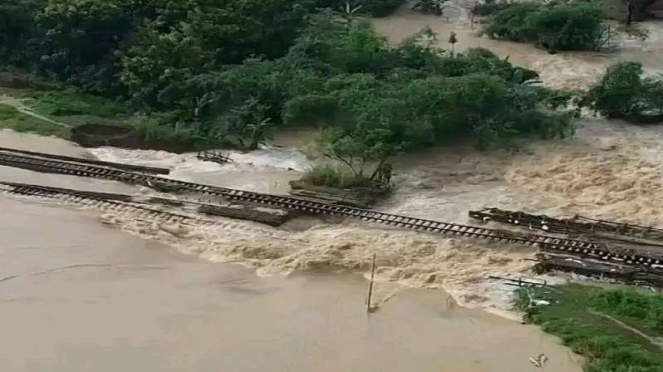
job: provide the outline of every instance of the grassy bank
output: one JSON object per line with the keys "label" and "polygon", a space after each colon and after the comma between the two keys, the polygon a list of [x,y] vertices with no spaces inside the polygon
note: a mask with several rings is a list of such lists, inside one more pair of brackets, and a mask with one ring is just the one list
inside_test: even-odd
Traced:
{"label": "grassy bank", "polygon": [[80,125],[92,123],[98,124],[130,126],[127,122],[129,115],[127,109],[123,106],[103,98],[70,90],[56,90],[38,91],[29,89],[23,90],[13,90],[1,91],[0,100],[0,128],[13,130],[19,132],[26,132],[49,136],[55,136],[66,139],[71,138],[71,129]]}
{"label": "grassy bank", "polygon": [[46,136],[54,136],[66,139],[70,138],[70,128],[37,118],[18,111],[15,107],[4,104],[0,104],[0,129],[10,129],[19,132],[26,132],[38,134]]}
{"label": "grassy bank", "polygon": [[[525,312],[527,321],[541,326],[544,331],[560,337],[565,345],[569,346],[573,351],[588,358],[584,369],[589,372],[663,372],[663,296],[630,289],[618,290],[609,290],[572,284],[550,288],[544,288],[521,290],[517,301],[517,307]],[[531,299],[548,301],[552,304],[545,306],[531,306]]]}

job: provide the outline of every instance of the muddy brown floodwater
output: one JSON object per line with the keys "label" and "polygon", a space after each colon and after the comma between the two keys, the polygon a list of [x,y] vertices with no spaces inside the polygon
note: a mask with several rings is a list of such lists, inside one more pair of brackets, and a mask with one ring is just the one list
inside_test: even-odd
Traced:
{"label": "muddy brown floodwater", "polygon": [[159,243],[143,240],[99,223],[97,214],[24,200],[1,197],[0,234],[2,238],[0,274],[0,370],[16,372],[210,371],[367,371],[523,372],[536,370],[527,359],[544,352],[550,359],[549,366],[564,372],[581,371],[569,351],[537,329],[479,311],[460,308],[442,291],[412,290],[404,292],[379,311],[367,316],[364,305],[366,283],[361,276],[332,274],[312,274],[287,278],[258,278],[253,272],[238,266],[216,264],[185,255]]}
{"label": "muddy brown floodwater", "polygon": [[[544,352],[550,360],[545,369],[568,372],[580,371],[579,363],[557,340],[532,327],[476,310],[459,307],[456,303],[500,312],[509,307],[510,289],[485,279],[492,275],[518,277],[530,268],[531,248],[423,234],[351,221],[341,223],[305,217],[275,229],[249,222],[220,219],[216,226],[165,227],[134,214],[2,195],[0,199],[0,325],[0,371],[251,371],[385,371],[514,372],[538,370],[527,360]],[[468,223],[467,210],[491,206],[554,215],[577,214],[661,227],[663,199],[663,129],[585,117],[574,138],[558,141],[530,141],[519,154],[479,153],[468,147],[432,149],[394,159],[396,192],[381,210],[449,222]],[[198,161],[194,155],[104,148],[87,151],[62,140],[0,131],[0,146],[173,168],[170,177],[260,192],[287,193],[289,180],[297,179],[312,164],[296,147],[306,145],[314,131],[276,137],[277,146],[249,153],[232,153],[234,163],[222,165]],[[458,49],[481,45],[514,62],[540,71],[544,84],[554,87],[587,88],[613,60],[642,61],[648,74],[662,71],[663,29],[660,22],[642,24],[651,31],[648,41],[620,37],[621,50],[610,54],[578,53],[548,54],[529,45],[478,38],[459,5],[447,21],[402,9],[392,16],[373,22],[377,30],[396,43],[429,24],[438,33],[441,47],[451,31],[458,33]],[[154,194],[153,190],[100,180],[44,174],[0,167],[0,180],[121,193]],[[374,300],[379,310],[368,317],[364,307],[366,277],[373,253],[378,255],[377,285]]]}
{"label": "muddy brown floodwater", "polygon": [[[230,221],[208,234],[225,235],[222,241],[207,242],[199,239],[184,239],[186,246],[157,227],[130,215],[123,217],[133,222],[111,226],[101,223],[99,210],[80,210],[70,205],[0,195],[0,258],[0,317],[3,331],[0,335],[0,370],[16,372],[56,371],[60,372],[138,370],[147,372],[180,371],[376,371],[523,372],[536,370],[528,359],[542,353],[550,357],[549,366],[567,372],[581,371],[578,360],[554,338],[535,328],[481,311],[461,308],[443,290],[403,289],[385,305],[394,292],[393,283],[377,283],[375,304],[382,305],[378,312],[368,315],[365,310],[366,281],[361,275],[333,273],[324,262],[326,252],[308,239],[346,235],[344,239],[357,238],[359,228],[312,232],[311,238],[294,238],[312,255],[305,261],[308,273],[263,278],[240,266],[219,263],[206,249],[236,249],[252,235],[258,244],[266,244],[263,260],[270,254],[268,237],[289,234]],[[0,179],[118,192],[148,192],[117,183],[30,172],[0,166]],[[78,156],[90,156],[86,151],[61,140],[6,132],[0,133],[0,145]],[[162,241],[211,260],[185,255],[155,240]],[[413,235],[406,235],[400,244],[419,244]],[[276,256],[286,241],[282,238],[273,241]],[[244,182],[256,182],[250,176]]]}

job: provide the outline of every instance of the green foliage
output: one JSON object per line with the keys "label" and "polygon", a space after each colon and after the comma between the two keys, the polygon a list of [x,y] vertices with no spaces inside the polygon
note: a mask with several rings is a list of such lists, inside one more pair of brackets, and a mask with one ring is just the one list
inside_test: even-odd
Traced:
{"label": "green foliage", "polygon": [[26,45],[34,29],[33,20],[33,15],[42,5],[43,0],[3,0],[0,6],[0,58],[11,63],[19,65],[24,62],[24,49]]}
{"label": "green foliage", "polygon": [[6,105],[0,104],[0,121],[3,120],[11,119],[16,117],[20,114],[19,113],[14,107]]}
{"label": "green foliage", "polygon": [[60,77],[73,82],[78,82],[92,90],[103,91],[115,72],[115,59],[114,52],[132,29],[131,0],[48,0],[46,6],[34,16],[38,27],[40,43],[39,50],[41,54],[40,65]]}
{"label": "green foliage", "polygon": [[412,8],[414,10],[418,10],[425,14],[432,14],[436,15],[441,16],[448,4],[447,5],[448,0],[419,0],[415,2]]}
{"label": "green foliage", "polygon": [[315,167],[305,173],[300,181],[305,184],[318,187],[330,187],[340,189],[351,189],[361,187],[368,187],[372,186],[371,180],[366,177],[360,176],[329,165],[324,165]]}
{"label": "green foliage", "polygon": [[[28,28],[36,54],[27,53],[39,68],[91,90],[107,94],[123,93],[133,108],[154,117],[162,111],[169,114],[157,120],[145,120],[137,125],[146,136],[176,136],[194,141],[231,142],[248,149],[257,148],[274,128],[283,125],[320,125],[326,128],[324,149],[328,155],[346,164],[355,174],[373,178],[378,174],[365,172],[363,167],[379,167],[394,153],[436,143],[474,139],[479,147],[510,146],[515,137],[533,135],[548,137],[568,135],[573,131],[567,116],[551,112],[564,104],[551,105],[552,93],[532,84],[537,72],[516,67],[485,49],[471,49],[462,54],[448,53],[434,46],[437,36],[428,28],[394,48],[365,22],[354,18],[355,11],[378,13],[398,6],[404,1],[362,0],[355,2],[315,0],[42,0],[31,15],[37,27]],[[107,117],[123,113],[103,102],[75,96],[68,103],[65,97],[44,96],[35,103],[39,110],[49,115],[90,114]],[[320,6],[330,6],[345,13],[314,10]]]}
{"label": "green foliage", "polygon": [[635,106],[636,99],[639,95],[643,85],[641,77],[643,72],[641,64],[633,62],[627,62],[614,65],[609,67],[600,82],[589,91],[587,96],[592,108],[598,112],[610,118],[617,118],[626,116],[631,114]]}
{"label": "green foliage", "polygon": [[663,296],[650,294],[646,294],[624,289],[625,290],[607,291],[602,291],[594,294],[590,301],[591,306],[595,309],[604,313],[616,316],[626,321],[631,324],[635,324],[641,327],[646,333],[663,335]]}
{"label": "green foliage", "polygon": [[312,124],[318,122],[334,122],[339,110],[339,105],[338,100],[331,96],[325,95],[310,94],[295,97],[286,103],[283,112],[283,122],[289,124]]}
{"label": "green foliage", "polygon": [[358,0],[355,2],[355,6],[361,6],[362,11],[376,17],[381,17],[385,16],[389,14],[402,5],[407,1],[405,0]]}
{"label": "green foliage", "polygon": [[[606,316],[610,316],[654,337],[663,335],[660,330],[654,330],[650,323],[658,320],[663,309],[662,296],[642,293],[634,290],[617,291],[577,285],[566,285],[549,290],[545,288],[521,289],[517,301],[517,307],[526,312],[526,318],[542,327],[544,331],[554,334],[560,337],[565,345],[571,347],[573,351],[587,357],[586,371],[599,372],[631,371],[652,372],[663,370],[663,357],[658,346],[653,344],[648,340],[634,334]],[[530,306],[531,298],[552,302],[549,306]],[[644,306],[645,312],[636,308]]]}
{"label": "green foliage", "polygon": [[128,111],[122,105],[101,97],[72,91],[52,91],[50,92],[36,93],[29,95],[33,101],[30,106],[37,112],[44,115],[58,116],[90,115],[105,118],[109,118],[124,114]]}
{"label": "green foliage", "polygon": [[641,121],[646,116],[659,121],[663,120],[663,79],[649,78],[643,78],[643,70],[641,64],[633,62],[626,62],[610,66],[598,84],[590,89],[585,98],[586,103],[597,112],[609,118],[634,118]]}
{"label": "green foliage", "polygon": [[0,104],[0,129],[10,129],[19,132],[28,132],[48,136],[55,136],[63,138],[69,138],[70,133],[68,128],[50,123],[21,113],[11,106]]}
{"label": "green foliage", "polygon": [[249,150],[255,150],[268,139],[271,119],[267,114],[269,107],[256,99],[253,98],[248,100],[241,105],[234,109],[222,119],[222,125],[219,135],[222,137],[232,136],[237,140],[242,148]]}
{"label": "green foliage", "polygon": [[189,123],[183,126],[181,122],[176,121],[176,114],[168,113],[154,114],[150,116],[140,115],[133,117],[130,121],[131,124],[146,142],[155,141],[168,141],[181,143],[192,144],[199,148],[209,148],[227,145],[224,141],[208,136],[203,135],[199,129],[199,125],[195,123]]}
{"label": "green foliage", "polygon": [[406,2],[408,0],[317,0],[315,5],[319,8],[329,8],[336,10],[344,9],[347,3],[351,9],[356,9],[362,13],[377,17],[383,17],[391,13]]}
{"label": "green foliage", "polygon": [[[388,157],[392,155],[399,150],[400,142],[389,129],[384,127],[375,126],[368,128],[358,126],[357,128],[347,129],[336,129],[327,131],[321,139],[322,148],[325,155],[330,158],[339,161],[347,166],[357,178],[367,178],[373,181],[378,174],[378,170],[384,164]],[[370,175],[365,174],[366,167],[372,162],[377,162],[377,165]]]}
{"label": "green foliage", "polygon": [[663,115],[663,79],[659,78],[643,78],[642,90],[639,96],[641,101],[638,104],[637,111],[641,113],[652,113],[656,115]]}
{"label": "green foliage", "polygon": [[190,24],[181,23],[165,32],[159,30],[160,25],[154,22],[150,22],[140,29],[136,37],[138,42],[129,48],[122,56],[122,70],[119,76],[123,84],[127,87],[132,101],[138,105],[150,107],[160,107],[158,99],[159,93],[171,84],[177,84],[203,71],[203,67],[210,63],[212,56],[204,50],[202,43],[195,30]]}
{"label": "green foliage", "polygon": [[609,28],[604,21],[606,17],[599,5],[594,2],[552,2],[547,4],[534,2],[518,2],[506,4],[492,4],[479,7],[477,13],[489,15],[489,24],[484,31],[491,37],[527,42],[534,42],[551,51],[566,50],[597,50],[605,46],[608,41],[606,37],[611,36]]}

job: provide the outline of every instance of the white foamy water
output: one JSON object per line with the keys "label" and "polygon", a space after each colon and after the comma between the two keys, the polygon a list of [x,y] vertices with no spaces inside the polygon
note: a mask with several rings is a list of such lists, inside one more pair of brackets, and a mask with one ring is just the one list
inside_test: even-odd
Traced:
{"label": "white foamy water", "polygon": [[254,191],[277,193],[287,193],[289,186],[289,181],[296,180],[311,166],[309,161],[301,151],[294,149],[265,146],[260,149],[252,152],[222,151],[231,158],[231,163],[221,164],[197,159],[196,153],[175,154],[163,151],[143,150],[132,150],[109,147],[90,149],[91,153],[101,160],[139,165],[162,167],[171,169],[171,173],[167,177],[175,179]]}
{"label": "white foamy water", "polygon": [[[659,211],[663,205],[663,174],[654,166],[663,153],[662,130],[657,127],[636,127],[615,121],[585,118],[575,138],[562,141],[537,141],[520,154],[508,154],[504,152],[478,153],[470,148],[439,148],[394,159],[396,193],[379,209],[404,215],[443,221],[472,224],[467,215],[468,210],[493,207],[554,215],[582,215],[661,226]],[[213,262],[237,263],[255,269],[260,276],[267,276],[326,270],[354,271],[368,275],[372,254],[378,255],[377,281],[387,286],[376,295],[377,304],[384,303],[403,288],[419,287],[444,289],[464,305],[500,312],[510,308],[511,288],[490,280],[489,276],[528,277],[534,252],[531,248],[491,243],[479,240],[446,237],[374,225],[352,220],[322,220],[316,217],[300,217],[277,229],[255,223],[219,218],[217,226],[165,226],[138,217],[133,213],[100,210],[107,223],[144,238],[160,241]],[[109,149],[98,149],[93,152],[105,160],[171,167],[174,171],[172,177],[242,189],[276,193],[288,191],[287,180],[299,178],[301,172],[287,170],[285,159],[299,159],[301,167],[306,164],[303,155],[280,149],[265,149],[245,156],[232,164],[222,165],[198,161],[193,154],[176,155],[162,152]]]}
{"label": "white foamy water", "polygon": [[231,158],[231,163],[221,164],[199,160],[194,153],[177,154],[164,151],[146,150],[134,150],[111,147],[104,147],[89,149],[91,153],[101,160],[149,166],[170,168],[174,173],[199,172],[215,172],[246,171],[253,167],[261,170],[270,169],[305,171],[310,167],[310,163],[302,152],[295,149],[282,148],[262,145],[261,149],[249,152],[243,152],[227,150],[221,152]]}

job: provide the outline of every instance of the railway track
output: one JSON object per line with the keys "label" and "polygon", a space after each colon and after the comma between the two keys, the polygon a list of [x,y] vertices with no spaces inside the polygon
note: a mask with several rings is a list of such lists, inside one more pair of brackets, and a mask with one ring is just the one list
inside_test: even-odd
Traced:
{"label": "railway track", "polygon": [[41,153],[37,152],[0,147],[0,151],[12,154],[19,154],[48,159],[52,159],[85,164],[104,166],[112,168],[155,174],[167,175],[171,172],[169,169],[163,168],[125,164],[97,160],[78,158],[60,155]]}
{"label": "railway track", "polygon": [[219,196],[231,201],[251,202],[318,214],[338,215],[381,224],[432,233],[473,238],[538,247],[545,251],[558,252],[636,266],[653,270],[663,270],[663,258],[644,255],[634,251],[613,250],[600,243],[589,241],[562,238],[533,234],[523,234],[410,217],[362,209],[353,207],[335,205],[287,196],[272,195],[180,181],[147,174],[85,164],[74,164],[53,159],[45,159],[15,154],[0,153],[0,165],[29,169],[35,171],[112,180],[160,189],[166,188],[175,190]]}
{"label": "railway track", "polygon": [[[517,211],[512,211],[495,208],[487,208],[482,210],[469,212],[469,217],[485,222],[491,221],[549,232],[568,234],[592,234],[610,239],[631,241],[637,243],[663,246],[663,230],[639,225],[592,219],[578,215],[571,219],[558,219],[543,215],[535,215]],[[628,237],[631,239],[624,239],[620,237]]]}
{"label": "railway track", "polygon": [[146,219],[172,223],[176,222],[183,223],[203,225],[209,225],[217,223],[210,220],[162,210],[150,207],[138,202],[134,202],[131,196],[127,195],[101,193],[35,185],[9,182],[0,182],[0,190],[12,195],[36,197],[64,201],[86,206],[93,205],[100,209],[121,212],[127,210],[137,211],[140,215]]}

